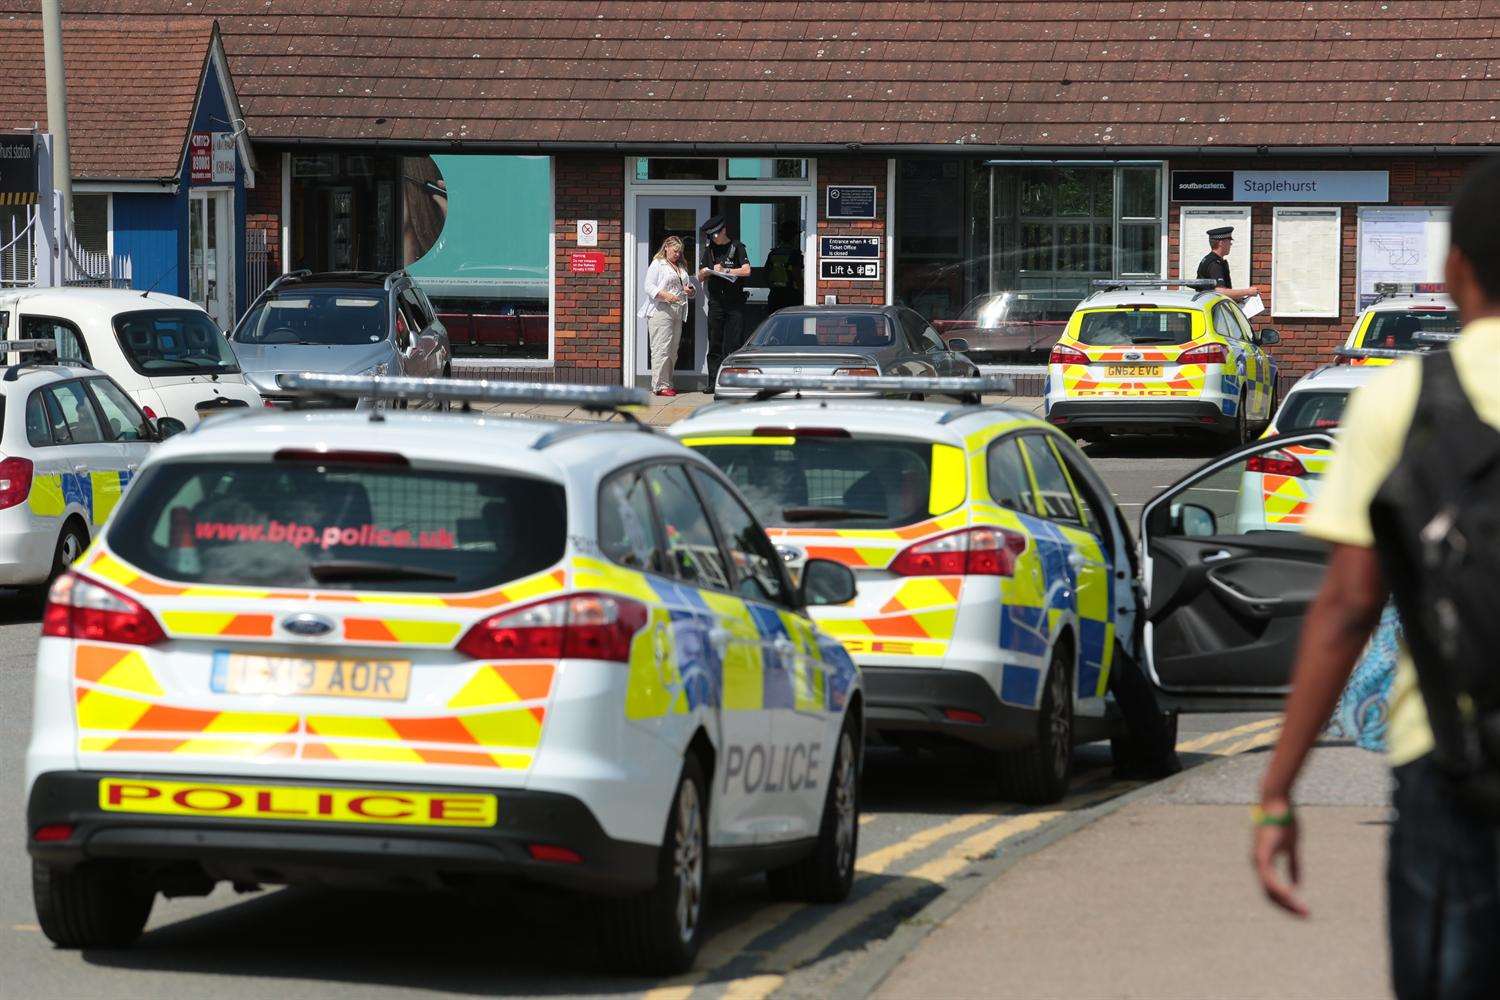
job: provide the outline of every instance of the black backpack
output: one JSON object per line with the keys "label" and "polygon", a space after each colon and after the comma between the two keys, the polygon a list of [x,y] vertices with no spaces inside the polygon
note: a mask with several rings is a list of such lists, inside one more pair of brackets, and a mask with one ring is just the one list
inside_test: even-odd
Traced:
{"label": "black backpack", "polygon": [[1500,431],[1481,420],[1460,383],[1450,351],[1423,356],[1420,393],[1402,455],[1371,503],[1370,515],[1383,574],[1400,613],[1434,737],[1436,762],[1450,775],[1461,798],[1492,821],[1500,821]]}

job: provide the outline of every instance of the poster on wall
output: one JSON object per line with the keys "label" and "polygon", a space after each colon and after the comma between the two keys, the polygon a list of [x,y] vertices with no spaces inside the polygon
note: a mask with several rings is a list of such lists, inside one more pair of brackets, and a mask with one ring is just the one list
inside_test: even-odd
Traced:
{"label": "poster on wall", "polygon": [[1273,211],[1272,238],[1272,292],[1271,311],[1274,316],[1336,318],[1340,313],[1340,236],[1341,208],[1287,208],[1278,206]]}
{"label": "poster on wall", "polygon": [[1184,207],[1180,210],[1178,278],[1189,279],[1196,277],[1198,264],[1209,251],[1207,232],[1211,229],[1227,226],[1234,226],[1234,242],[1232,251],[1227,258],[1233,288],[1247,288],[1250,284],[1250,267],[1252,243],[1251,207],[1226,205],[1210,207]]}
{"label": "poster on wall", "polygon": [[1449,238],[1449,210],[1445,207],[1383,208],[1360,208],[1358,212],[1357,288],[1358,306],[1362,309],[1377,299],[1375,288],[1377,282],[1411,283],[1442,282]]}

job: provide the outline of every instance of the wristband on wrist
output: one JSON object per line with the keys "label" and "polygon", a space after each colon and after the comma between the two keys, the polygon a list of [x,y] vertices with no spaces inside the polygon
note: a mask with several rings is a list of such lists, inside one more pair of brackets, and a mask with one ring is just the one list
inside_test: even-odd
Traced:
{"label": "wristband on wrist", "polygon": [[1270,826],[1285,827],[1293,825],[1295,821],[1294,813],[1290,805],[1284,812],[1276,813],[1268,812],[1259,805],[1254,805],[1251,810],[1252,824],[1258,827]]}

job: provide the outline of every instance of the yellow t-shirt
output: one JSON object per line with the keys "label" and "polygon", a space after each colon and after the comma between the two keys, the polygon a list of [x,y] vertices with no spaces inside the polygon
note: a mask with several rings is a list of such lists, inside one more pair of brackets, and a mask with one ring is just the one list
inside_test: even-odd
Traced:
{"label": "yellow t-shirt", "polygon": [[[1337,448],[1314,507],[1305,524],[1305,534],[1334,542],[1370,548],[1374,544],[1368,505],[1401,456],[1420,388],[1420,363],[1402,360],[1353,393],[1343,415]],[[1468,324],[1451,348],[1460,382],[1481,419],[1500,429],[1500,319],[1485,319]],[[1410,656],[1403,644],[1390,695],[1390,711],[1387,740],[1390,765],[1405,764],[1431,751],[1433,740]]]}

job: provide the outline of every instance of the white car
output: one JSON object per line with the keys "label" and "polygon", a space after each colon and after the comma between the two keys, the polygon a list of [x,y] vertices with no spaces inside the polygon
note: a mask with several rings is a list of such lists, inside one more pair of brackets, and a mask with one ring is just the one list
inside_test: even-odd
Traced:
{"label": "white car", "polygon": [[[208,422],[157,450],[94,549],[52,587],[38,650],[34,726],[26,758],[28,836],[40,928],[58,945],[125,945],[142,930],[156,891],[206,893],[221,879],[238,883],[371,882],[457,886],[500,877],[598,892],[619,962],[655,972],[686,968],[699,945],[708,875],[767,868],[773,893],[806,900],[841,900],[853,882],[862,730],[861,676],[849,656],[806,615],[807,602],[851,599],[853,576],[837,563],[809,563],[794,591],[770,541],[717,469],[668,437],[631,423],[564,424],[444,413],[265,410]],[[645,401],[641,390],[306,375],[287,382],[360,397],[447,401],[548,400],[601,408]]]}
{"label": "white car", "polygon": [[136,470],[161,432],[110,377],[89,368],[17,362],[0,366],[0,518],[0,587],[44,587],[83,552],[126,490]]}
{"label": "white car", "polygon": [[186,299],[157,292],[91,288],[44,288],[0,292],[0,338],[47,338],[56,340],[61,358],[82,360],[122,385],[149,418],[172,417],[191,427],[203,416],[263,405],[260,395],[246,380],[227,340],[205,309]]}

